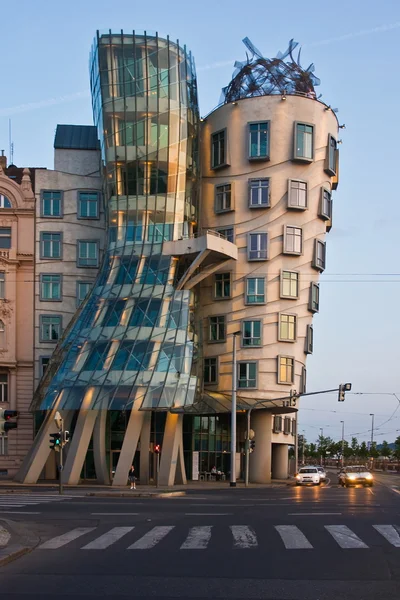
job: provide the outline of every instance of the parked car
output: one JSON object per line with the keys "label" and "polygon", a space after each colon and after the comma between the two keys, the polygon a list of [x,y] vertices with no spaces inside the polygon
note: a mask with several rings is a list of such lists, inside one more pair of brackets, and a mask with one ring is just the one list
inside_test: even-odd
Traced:
{"label": "parked car", "polygon": [[317,467],[312,466],[308,467],[301,467],[296,475],[296,485],[309,484],[316,485],[320,485],[321,481],[320,474]]}
{"label": "parked car", "polygon": [[321,481],[326,481],[327,477],[326,471],[325,471],[324,467],[320,466],[317,466],[317,469],[320,474],[320,477]]}
{"label": "parked car", "polygon": [[356,465],[354,466],[348,466],[344,468],[339,472],[338,479],[338,483],[343,487],[360,484],[364,486],[373,486],[373,476],[365,466],[361,465]]}

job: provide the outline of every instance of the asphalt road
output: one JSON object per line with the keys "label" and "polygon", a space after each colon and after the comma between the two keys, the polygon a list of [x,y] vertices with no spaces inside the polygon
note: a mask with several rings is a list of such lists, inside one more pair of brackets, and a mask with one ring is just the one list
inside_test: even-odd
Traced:
{"label": "asphalt road", "polygon": [[123,600],[128,597],[147,599],[195,599],[332,600],[340,596],[341,600],[398,600],[400,596],[400,495],[383,484],[370,489],[356,488],[344,489],[331,484],[323,487],[287,487],[263,489],[233,489],[193,492],[184,497],[157,499],[67,497],[61,501],[43,496],[43,503],[31,504],[31,494],[22,507],[8,506],[6,500],[0,500],[0,513],[38,535],[38,544],[32,552],[0,569],[0,588],[3,598],[17,600],[39,598],[90,599],[102,596]]}

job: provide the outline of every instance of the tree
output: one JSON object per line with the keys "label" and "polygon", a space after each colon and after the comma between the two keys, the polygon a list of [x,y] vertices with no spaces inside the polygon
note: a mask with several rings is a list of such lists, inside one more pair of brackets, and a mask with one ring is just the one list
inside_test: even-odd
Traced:
{"label": "tree", "polygon": [[316,458],[318,455],[317,447],[316,444],[312,443],[311,443],[306,446],[306,453],[305,451],[306,456],[310,457],[311,458]]}
{"label": "tree", "polygon": [[352,437],[351,442],[351,448],[352,452],[351,456],[356,457],[360,455],[360,447],[358,441],[356,437]]}
{"label": "tree", "polygon": [[365,459],[368,457],[369,453],[366,442],[364,440],[359,447],[359,456],[364,459]]}
{"label": "tree", "polygon": [[395,444],[394,455],[399,461],[400,459],[400,436],[398,436],[395,441],[394,444]]}
{"label": "tree", "polygon": [[377,448],[376,442],[373,442],[370,447],[369,452],[370,457],[376,459],[374,458],[379,458],[380,453],[378,449]]}
{"label": "tree", "polygon": [[392,449],[390,448],[389,444],[385,439],[382,443],[380,450],[380,455],[384,457],[384,458],[388,458],[390,457],[392,453]]}

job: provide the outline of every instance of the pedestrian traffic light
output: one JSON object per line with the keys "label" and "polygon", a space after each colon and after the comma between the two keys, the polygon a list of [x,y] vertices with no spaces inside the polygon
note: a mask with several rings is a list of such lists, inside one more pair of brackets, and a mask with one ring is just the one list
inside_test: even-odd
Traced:
{"label": "pedestrian traffic light", "polygon": [[251,440],[250,443],[250,452],[253,452],[255,449],[255,440]]}
{"label": "pedestrian traffic light", "polygon": [[59,432],[55,433],[51,433],[50,436],[50,449],[53,449],[58,452],[61,446],[61,433]]}
{"label": "pedestrian traffic light", "polygon": [[0,434],[7,433],[9,430],[16,429],[18,425],[17,422],[10,422],[11,419],[15,419],[19,416],[19,412],[14,410],[10,410],[0,409]]}
{"label": "pedestrian traffic light", "polygon": [[291,390],[290,393],[290,407],[296,407],[297,399],[297,391],[295,390]]}
{"label": "pedestrian traffic light", "polygon": [[161,450],[161,446],[158,444],[157,443],[154,447],[154,453],[156,454],[160,454]]}
{"label": "pedestrian traffic light", "polygon": [[63,441],[62,446],[64,447],[70,440],[70,432],[68,431],[64,431],[63,436]]}

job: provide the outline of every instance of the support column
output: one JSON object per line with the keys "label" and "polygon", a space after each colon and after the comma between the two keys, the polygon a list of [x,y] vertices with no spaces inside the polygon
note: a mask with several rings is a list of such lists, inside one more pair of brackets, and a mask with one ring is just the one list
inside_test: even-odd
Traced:
{"label": "support column", "polygon": [[289,466],[288,455],[288,444],[273,444],[272,449],[272,479],[288,479],[288,470]]}
{"label": "support column", "polygon": [[140,437],[140,484],[149,484],[149,477],[150,445],[151,423],[151,418],[152,414],[151,411],[146,411],[144,414],[144,418],[141,432]]}
{"label": "support column", "polygon": [[95,424],[93,434],[93,440],[94,460],[97,482],[106,485],[110,485],[110,480],[109,469],[107,465],[106,454],[106,427],[108,410],[103,409],[99,411]]}
{"label": "support column", "polygon": [[270,483],[271,479],[271,462],[272,440],[272,417],[271,413],[256,409],[252,411],[251,420],[251,427],[255,433],[255,448],[254,452],[250,454],[250,483]]}
{"label": "support column", "polygon": [[137,447],[145,416],[145,411],[139,411],[138,408],[142,401],[142,397],[138,401],[133,404],[127,428],[125,434],[122,447],[112,484],[112,486],[123,486],[127,485],[129,468],[132,464]]}
{"label": "support column", "polygon": [[[183,460],[183,437],[182,433],[183,415],[168,413],[166,421],[163,440],[159,478],[159,485],[174,486],[178,460],[179,462],[179,469],[182,481],[186,482],[185,470]],[[182,446],[182,452],[179,450]]]}
{"label": "support column", "polygon": [[9,402],[10,410],[16,410],[18,409],[17,404],[17,372],[15,368],[11,368],[9,372],[10,382],[9,398]]}

